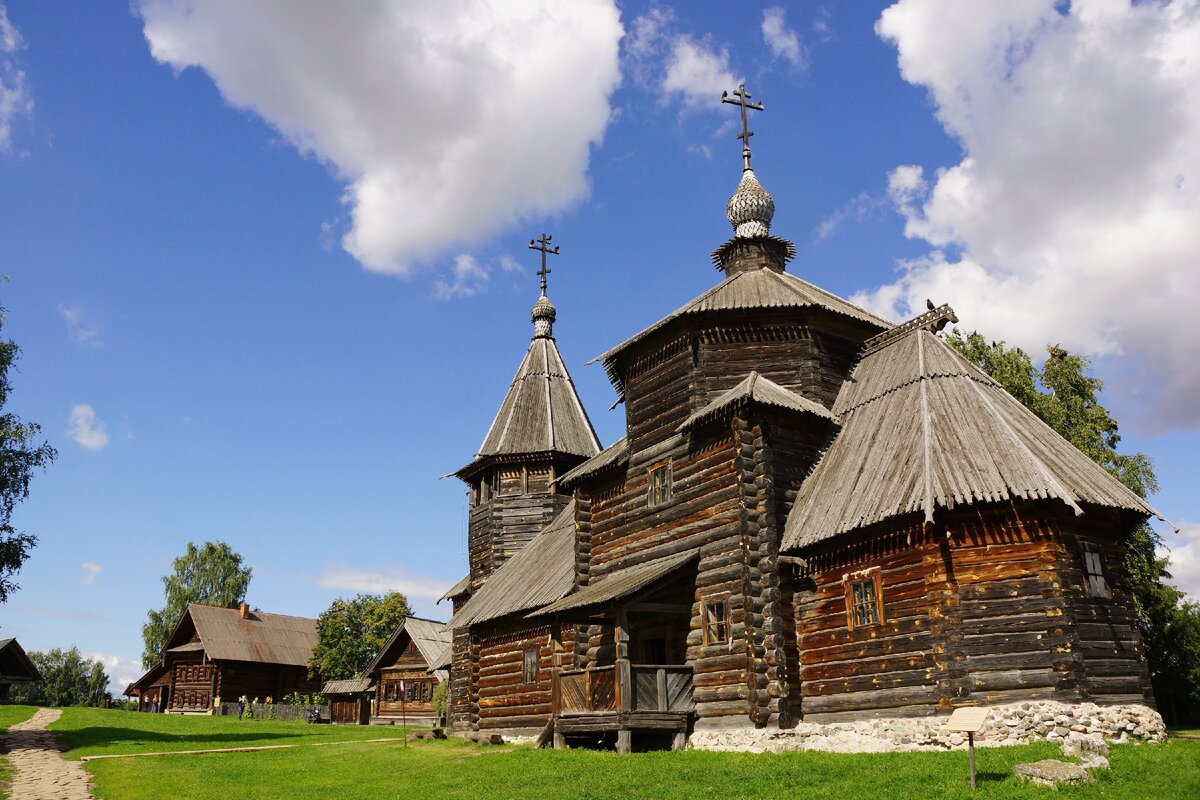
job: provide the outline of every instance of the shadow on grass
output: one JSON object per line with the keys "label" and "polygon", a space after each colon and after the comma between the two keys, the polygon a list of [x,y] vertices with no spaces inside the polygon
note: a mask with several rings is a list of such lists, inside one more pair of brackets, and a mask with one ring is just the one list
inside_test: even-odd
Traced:
{"label": "shadow on grass", "polygon": [[107,726],[91,726],[53,732],[72,750],[90,747],[100,747],[126,742],[188,743],[188,749],[203,749],[211,747],[240,746],[247,743],[268,744],[273,740],[282,739],[295,740],[296,734],[258,731],[201,733],[193,731],[182,732],[178,734],[134,728]]}

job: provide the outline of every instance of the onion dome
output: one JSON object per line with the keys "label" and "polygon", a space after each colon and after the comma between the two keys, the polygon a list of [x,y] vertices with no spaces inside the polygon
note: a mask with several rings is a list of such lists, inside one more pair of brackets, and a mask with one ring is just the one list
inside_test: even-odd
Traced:
{"label": "onion dome", "polygon": [[759,183],[752,169],[745,169],[741,180],[727,206],[727,216],[735,231],[735,237],[742,238],[764,237],[769,235],[769,229],[775,209],[772,197]]}
{"label": "onion dome", "polygon": [[534,325],[534,338],[552,338],[552,325],[556,318],[556,308],[544,293],[538,299],[531,312],[531,319]]}

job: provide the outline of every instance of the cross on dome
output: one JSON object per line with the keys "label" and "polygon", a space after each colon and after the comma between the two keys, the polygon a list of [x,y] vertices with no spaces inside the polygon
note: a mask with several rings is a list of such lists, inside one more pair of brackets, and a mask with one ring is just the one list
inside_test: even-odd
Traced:
{"label": "cross on dome", "polygon": [[740,84],[738,88],[731,93],[723,90],[722,102],[740,106],[742,131],[735,137],[743,141],[743,170],[751,170],[751,152],[748,139],[755,134],[748,127],[747,110],[763,111],[764,107],[761,101],[756,103],[748,102],[752,95],[745,88],[745,84]]}
{"label": "cross on dome", "polygon": [[541,252],[541,266],[537,273],[540,279],[540,296],[532,310],[531,317],[534,324],[534,338],[552,338],[552,326],[556,316],[556,309],[547,296],[547,277],[552,271],[547,265],[547,255],[559,255],[559,246],[550,247],[552,236],[543,232],[538,239],[530,241],[528,248]]}

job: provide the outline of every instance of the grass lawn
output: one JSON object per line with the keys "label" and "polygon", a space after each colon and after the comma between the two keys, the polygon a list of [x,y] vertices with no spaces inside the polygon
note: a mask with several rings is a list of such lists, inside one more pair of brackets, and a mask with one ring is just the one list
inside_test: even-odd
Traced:
{"label": "grass lawn", "polygon": [[176,750],[237,744],[342,741],[338,746],[212,755],[101,760],[89,762],[99,800],[137,800],[166,797],[205,800],[331,797],[347,800],[414,797],[443,800],[522,799],[545,797],[658,799],[707,798],[718,800],[785,798],[844,800],[854,797],[893,798],[1144,798],[1156,800],[1200,797],[1200,741],[1176,740],[1162,745],[1114,746],[1111,770],[1097,772],[1097,784],[1058,792],[1020,784],[1010,774],[1015,763],[1059,756],[1057,747],[1047,744],[977,750],[980,791],[970,794],[965,752],[846,755],[822,753],[767,755],[690,752],[619,755],[604,752],[487,748],[450,741],[411,744],[366,744],[356,740],[391,733],[390,729],[320,726],[151,715],[71,709],[56,729],[81,747],[69,754],[147,751],[168,743]]}
{"label": "grass lawn", "polygon": [[[0,709],[0,733],[4,732],[10,726],[30,718],[36,711],[36,707],[19,705],[2,705]],[[8,796],[7,788],[12,776],[12,769],[7,758],[0,756],[0,800],[5,800]]]}
{"label": "grass lawn", "polygon": [[67,758],[77,758],[87,755],[170,751],[200,749],[362,740],[387,737],[400,737],[401,729],[397,727],[312,725],[301,722],[282,722],[262,720],[241,720],[231,717],[179,716],[88,708],[66,708],[61,718],[49,727],[68,747]]}

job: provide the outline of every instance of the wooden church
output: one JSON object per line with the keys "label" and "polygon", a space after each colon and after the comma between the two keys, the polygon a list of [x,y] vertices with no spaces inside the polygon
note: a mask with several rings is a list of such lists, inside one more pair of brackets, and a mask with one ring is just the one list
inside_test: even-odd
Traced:
{"label": "wooden church", "polygon": [[695,729],[938,714],[959,706],[1037,699],[1154,704],[1121,559],[1124,538],[1154,511],[948,346],[937,333],[956,317],[945,305],[896,326],[787,272],[794,245],[769,233],[775,205],[751,168],[745,110],[758,108],[741,88],[726,99],[742,107],[743,171],[726,211],[734,234],[712,254],[720,279],[713,288],[599,356],[626,412],[626,436],[602,451],[553,337],[555,310],[544,290],[548,236],[530,247],[542,250],[542,294],[533,309],[534,338],[477,456],[455,474],[469,485],[469,573],[452,591],[451,720],[454,727],[552,735],[556,747],[576,742],[611,743],[621,751],[655,744],[681,746]]}

